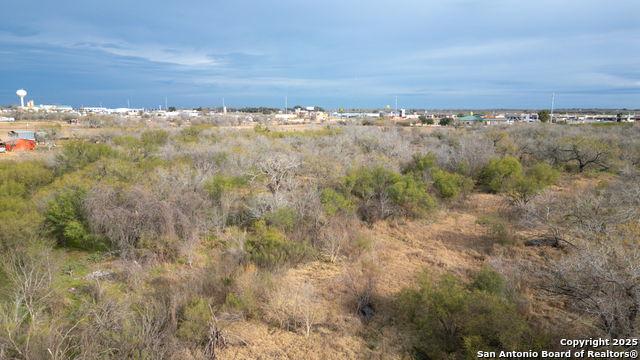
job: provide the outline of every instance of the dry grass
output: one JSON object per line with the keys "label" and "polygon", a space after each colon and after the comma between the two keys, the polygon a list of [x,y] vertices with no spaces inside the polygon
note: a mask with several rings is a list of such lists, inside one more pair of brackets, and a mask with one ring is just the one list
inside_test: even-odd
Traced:
{"label": "dry grass", "polygon": [[[361,232],[373,239],[370,251],[367,255],[374,257],[379,266],[379,275],[375,301],[376,314],[371,322],[364,325],[345,303],[349,291],[344,281],[344,264],[315,261],[287,271],[284,275],[293,285],[310,284],[318,291],[326,305],[327,317],[325,322],[316,326],[308,339],[297,331],[287,331],[277,326],[255,319],[234,325],[232,332],[248,342],[250,346],[232,346],[225,350],[222,359],[326,359],[330,358],[351,359],[373,358],[380,359],[402,359],[410,343],[403,334],[401,326],[394,325],[395,296],[402,289],[413,285],[417,274],[426,268],[436,276],[445,271],[450,271],[466,280],[490,258],[486,250],[494,251],[492,245],[488,243],[482,226],[476,223],[477,217],[470,213],[445,210],[435,213],[432,220],[415,222],[378,222],[370,228],[363,228]],[[499,207],[500,197],[494,195],[478,194],[470,198],[470,208],[490,211]],[[536,256],[523,247],[517,247],[514,251]],[[354,263],[361,259],[357,258],[350,260]],[[503,256],[499,250],[496,255]],[[540,309],[542,316],[545,309]]]}
{"label": "dry grass", "polygon": [[541,264],[558,255],[558,249],[525,247],[519,242],[509,247],[493,243],[487,237],[483,226],[476,223],[478,213],[487,213],[498,210],[501,198],[495,195],[477,194],[471,196],[467,211],[440,210],[431,221],[411,222],[379,222],[362,231],[374,238],[372,250],[380,267],[376,307],[376,314],[371,322],[365,325],[345,305],[344,301],[348,291],[342,280],[344,265],[317,261],[287,271],[288,279],[297,284],[310,283],[317,289],[326,303],[329,314],[325,323],[316,326],[309,339],[295,332],[282,329],[258,320],[235,325],[234,332],[249,342],[249,346],[236,346],[228,348],[222,359],[325,359],[329,358],[352,359],[374,358],[379,359],[403,359],[410,343],[403,333],[403,328],[393,320],[396,293],[413,284],[417,273],[427,268],[436,277],[447,270],[469,281],[469,275],[476,272],[484,263],[498,269],[507,279],[509,286],[519,293],[518,307],[529,314],[530,323],[541,331],[548,329],[576,332],[576,327],[565,314],[558,310],[562,305],[540,297],[529,287],[530,275],[526,273],[527,264]]}

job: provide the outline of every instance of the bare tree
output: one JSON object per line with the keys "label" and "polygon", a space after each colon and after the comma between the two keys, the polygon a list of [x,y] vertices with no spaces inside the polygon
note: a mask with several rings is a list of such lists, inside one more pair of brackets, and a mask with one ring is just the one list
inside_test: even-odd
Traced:
{"label": "bare tree", "polygon": [[320,230],[319,239],[320,248],[323,254],[328,257],[331,263],[335,263],[340,257],[343,251],[344,247],[346,247],[349,241],[348,225],[344,218],[337,216],[330,219]]}
{"label": "bare tree", "polygon": [[37,322],[40,314],[46,305],[46,301],[51,297],[54,292],[52,285],[54,278],[54,273],[59,269],[61,260],[53,256],[49,249],[36,249],[38,250],[18,251],[12,252],[6,255],[3,260],[2,265],[4,271],[10,280],[12,285],[12,289],[11,293],[12,301],[25,307],[28,312],[32,322]]}
{"label": "bare tree", "polygon": [[579,171],[582,173],[586,166],[590,165],[594,165],[602,169],[607,169],[611,167],[613,159],[620,154],[620,150],[617,144],[592,136],[585,136],[581,134],[580,135],[561,138],[556,145],[556,150],[560,161],[566,162],[570,162],[574,161],[578,163]]}
{"label": "bare tree", "polygon": [[282,190],[289,190],[295,188],[297,184],[294,181],[297,170],[303,162],[295,156],[284,154],[279,154],[281,155],[269,156],[262,162],[258,166],[256,170],[250,173],[251,181],[255,181],[258,177],[264,177],[265,186],[274,196]]}
{"label": "bare tree", "polygon": [[305,336],[309,338],[312,327],[319,323],[323,316],[322,308],[324,308],[324,304],[321,298],[317,293],[316,289],[310,283],[305,283],[299,290],[301,303],[300,306],[300,313],[305,332]]}
{"label": "bare tree", "polygon": [[306,337],[309,337],[312,329],[316,325],[321,322],[325,314],[323,310],[325,306],[323,299],[317,292],[314,286],[307,282],[298,285],[292,277],[282,277],[278,285],[271,289],[267,304],[267,308],[272,319],[278,322],[281,327],[290,331],[298,329],[302,330]]}
{"label": "bare tree", "polygon": [[637,335],[638,323],[638,314],[640,307],[640,254],[637,236],[631,243],[619,240],[607,243],[582,243],[574,248],[569,255],[551,263],[548,268],[541,271],[542,276],[537,286],[551,296],[564,299],[568,307],[573,310],[585,324],[592,324],[599,332],[599,336],[618,339]]}
{"label": "bare tree", "polygon": [[248,345],[248,343],[236,335],[230,333],[227,329],[233,323],[241,321],[241,318],[228,314],[222,314],[222,319],[219,320],[210,305],[209,308],[211,318],[209,322],[209,330],[207,336],[207,342],[205,346],[205,355],[208,359],[215,360],[220,353],[226,348],[227,344],[233,343],[235,339],[244,345]]}
{"label": "bare tree", "polygon": [[57,141],[62,130],[61,125],[57,124],[55,125],[41,125],[37,127],[38,134],[43,137],[44,142],[47,144],[49,151],[53,145],[54,147],[56,141]]}
{"label": "bare tree", "polygon": [[375,303],[374,299],[378,284],[379,276],[379,267],[374,255],[371,260],[363,260],[350,265],[343,261],[344,271],[344,276],[342,280],[347,287],[350,298],[348,300],[352,305],[356,313],[364,323],[370,321],[374,314],[375,308]]}

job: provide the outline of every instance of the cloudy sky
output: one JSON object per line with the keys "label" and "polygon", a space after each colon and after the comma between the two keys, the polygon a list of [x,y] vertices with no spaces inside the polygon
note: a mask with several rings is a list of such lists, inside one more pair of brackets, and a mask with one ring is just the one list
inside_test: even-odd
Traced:
{"label": "cloudy sky", "polygon": [[397,95],[399,108],[513,108],[534,109],[550,107],[552,92],[558,108],[640,108],[640,0],[430,0],[364,1],[346,0],[304,1],[274,0],[269,1],[227,0],[202,1],[58,0],[6,1],[0,14],[0,106],[20,103],[15,91],[23,87],[35,104],[52,104],[117,107],[145,107],[172,106],[180,107],[221,106],[223,97],[227,106],[284,107],[285,96],[289,105],[320,106],[330,109],[394,107]]}

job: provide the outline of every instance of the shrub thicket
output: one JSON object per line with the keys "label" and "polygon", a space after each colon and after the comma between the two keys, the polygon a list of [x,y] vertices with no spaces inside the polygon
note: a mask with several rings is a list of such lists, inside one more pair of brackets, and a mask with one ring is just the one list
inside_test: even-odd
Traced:
{"label": "shrub thicket", "polygon": [[484,267],[474,278],[472,285],[465,286],[459,277],[447,272],[443,273],[435,284],[429,280],[430,275],[427,271],[419,276],[417,289],[410,288],[402,291],[399,296],[401,314],[413,324],[416,337],[415,347],[420,352],[436,358],[447,358],[452,355],[465,356],[473,356],[480,350],[492,348],[507,351],[516,351],[529,350],[531,336],[529,327],[523,317],[517,312],[514,304],[503,293],[504,281],[497,272]]}

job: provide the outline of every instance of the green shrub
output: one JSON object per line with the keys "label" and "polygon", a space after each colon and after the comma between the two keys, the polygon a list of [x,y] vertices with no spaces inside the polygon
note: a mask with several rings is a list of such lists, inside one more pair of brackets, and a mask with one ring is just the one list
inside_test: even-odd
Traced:
{"label": "green shrub", "polygon": [[[473,291],[468,296],[465,303],[464,317],[464,327],[461,333],[467,356],[474,356],[478,351],[490,348],[500,348],[506,351],[525,351],[530,349],[530,345],[526,341],[531,339],[530,329],[525,319],[517,312],[515,304],[502,296],[488,293],[483,291]],[[474,338],[473,342],[469,341]]]}
{"label": "green shrub", "polygon": [[428,154],[424,156],[418,154],[414,154],[412,160],[408,163],[403,166],[402,170],[402,174],[408,175],[413,173],[416,179],[422,179],[424,174],[431,170],[433,168],[437,166],[435,159],[435,154]]}
{"label": "green shrub", "polygon": [[500,190],[508,197],[512,205],[523,205],[529,202],[532,197],[547,186],[557,183],[558,172],[551,168],[548,164],[540,162],[526,172],[526,177],[520,173],[508,175],[503,181]]}
{"label": "green shrub", "polygon": [[305,243],[299,244],[287,239],[284,235],[280,234],[274,227],[266,227],[261,219],[255,226],[255,236],[246,242],[245,247],[247,254],[247,261],[255,264],[256,266],[269,269],[273,269],[289,265],[290,266],[296,265],[302,261],[309,255],[309,251]]}
{"label": "green shrub", "polygon": [[438,191],[441,198],[446,199],[450,199],[455,197],[462,191],[466,193],[472,190],[474,184],[473,180],[456,173],[450,173],[439,169],[435,169],[432,171],[433,185]]}
{"label": "green shrub", "polygon": [[[216,200],[219,201],[221,196],[226,192],[230,191],[235,189],[248,187],[248,182],[246,178],[238,176],[227,177],[222,175],[217,175],[210,180],[205,184],[205,188],[209,191],[210,195]],[[220,155],[226,157],[226,154],[222,153],[225,155]],[[219,157],[216,157],[217,162]]]}
{"label": "green shrub", "polygon": [[479,351],[491,348],[512,351],[527,349],[531,336],[528,324],[517,312],[514,304],[503,295],[504,280],[494,271],[484,267],[473,276],[474,282],[466,288],[460,278],[450,273],[443,273],[436,284],[428,280],[429,274],[424,272],[418,276],[418,288],[409,288],[402,290],[399,296],[399,308],[402,316],[406,317],[413,326],[417,336],[415,346],[418,351],[437,358],[457,358],[473,356]]}
{"label": "green shrub", "polygon": [[424,126],[424,124],[428,125],[432,125],[434,124],[434,120],[431,118],[427,118],[426,116],[422,115],[418,117],[420,121]]}
{"label": "green shrub", "polygon": [[495,193],[499,192],[502,187],[504,180],[509,176],[518,174],[522,171],[522,167],[518,160],[512,157],[507,157],[503,159],[492,158],[487,165],[484,166],[481,172],[480,181],[489,191]]}
{"label": "green shrub", "polygon": [[0,162],[0,197],[4,196],[21,197],[25,200],[41,188],[53,182],[54,178],[54,172],[42,161],[29,160],[18,162],[10,161]]}
{"label": "green shrub", "polygon": [[451,118],[444,118],[439,120],[439,125],[443,126],[447,126],[452,124],[453,123],[453,119]]}
{"label": "green shrub", "polygon": [[175,334],[178,339],[198,345],[204,345],[206,341],[209,328],[209,321],[211,317],[208,300],[201,297],[196,296],[191,298],[186,306],[177,330]]}
{"label": "green shrub", "polygon": [[484,264],[479,272],[472,276],[473,282],[470,286],[471,290],[485,291],[492,294],[502,294],[504,290],[505,285],[505,281],[500,275],[497,271],[491,269]]}
{"label": "green shrub", "polygon": [[265,134],[270,132],[270,129],[268,127],[257,124],[259,125],[255,125],[253,129],[254,131],[254,132],[258,133]]}
{"label": "green shrub", "polygon": [[40,243],[44,241],[41,233],[44,216],[38,211],[35,203],[32,199],[34,194],[54,180],[54,172],[41,161],[30,161],[12,161],[0,162],[0,252],[10,249],[27,247],[31,244]]}
{"label": "green shrub", "polygon": [[202,124],[194,124],[183,128],[178,139],[179,140],[186,143],[193,142],[197,141],[204,131],[204,130],[209,129],[214,127],[214,125],[201,123]]}
{"label": "green shrub", "polygon": [[324,188],[321,194],[321,203],[328,215],[332,215],[338,211],[350,212],[354,210],[354,206],[352,202],[346,197],[330,188]]}
{"label": "green shrub", "polygon": [[283,207],[280,207],[272,211],[263,214],[263,218],[265,219],[268,226],[272,226],[283,232],[288,233],[292,231],[299,220],[299,218],[295,210]]}
{"label": "green shrub", "polygon": [[164,130],[147,130],[141,134],[141,139],[146,146],[151,146],[158,147],[166,144],[169,137],[169,133]]}
{"label": "green shrub", "polygon": [[109,146],[110,145],[99,143],[101,144],[95,144],[90,142],[80,141],[68,141],[63,147],[62,151],[56,155],[56,167],[61,172],[69,172],[81,169],[92,163],[97,161],[104,157],[113,157],[118,153]]}
{"label": "green shrub", "polygon": [[224,307],[223,305],[224,310],[237,310],[241,311],[245,310],[246,307],[243,302],[242,299],[236,296],[232,293],[228,293],[226,297]]}
{"label": "green shrub", "polygon": [[430,177],[433,181],[433,185],[438,191],[439,198],[448,199],[456,197],[461,191],[466,194],[473,189],[474,181],[464,176],[469,170],[469,164],[465,160],[459,163],[459,173],[451,173],[438,168],[435,159],[435,154],[429,154],[425,156],[415,154],[410,162],[403,166],[402,173],[406,175],[412,174],[416,180],[424,180]]}
{"label": "green shrub", "polygon": [[558,177],[558,172],[549,165],[543,162],[539,162],[532,168],[526,171],[526,175],[531,178],[535,180],[538,184],[546,186],[554,185],[557,181]]}
{"label": "green shrub", "polygon": [[106,238],[92,234],[89,228],[89,224],[87,214],[82,205],[82,201],[86,195],[86,190],[82,189],[75,190],[70,190],[49,201],[48,208],[45,214],[45,223],[49,228],[50,233],[57,241],[59,245],[77,247],[81,247],[88,251],[89,247],[96,251],[96,245],[102,250],[106,245]]}
{"label": "green shrub", "polygon": [[371,221],[386,217],[379,208],[384,202],[386,196],[394,206],[396,210],[406,216],[417,218],[424,217],[426,213],[435,207],[435,201],[426,191],[426,184],[414,180],[413,176],[404,176],[380,167],[374,168],[360,168],[349,173],[343,180],[343,193],[355,196],[363,201],[359,209],[361,214],[366,220]]}

